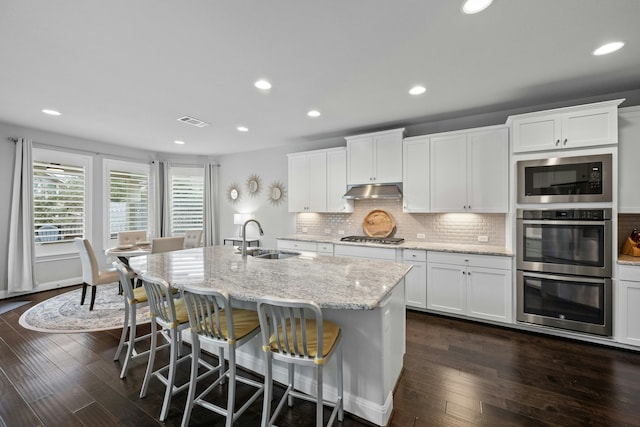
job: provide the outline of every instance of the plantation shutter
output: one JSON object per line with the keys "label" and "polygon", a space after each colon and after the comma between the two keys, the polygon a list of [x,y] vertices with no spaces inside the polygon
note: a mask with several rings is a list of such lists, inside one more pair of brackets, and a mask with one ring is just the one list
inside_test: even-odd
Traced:
{"label": "plantation shutter", "polygon": [[172,168],[170,173],[171,199],[171,235],[175,236],[183,234],[188,229],[203,229],[203,214],[204,176],[202,168]]}
{"label": "plantation shutter", "polygon": [[48,162],[35,160],[33,164],[33,198],[34,220],[34,237],[36,243],[48,244],[72,239],[76,237],[84,237],[85,233],[85,170],[84,166]]}
{"label": "plantation shutter", "polygon": [[142,174],[116,170],[109,170],[110,200],[109,210],[110,220],[110,239],[116,239],[119,231],[144,230],[148,230],[148,223],[149,219],[148,196],[149,179],[148,174]]}

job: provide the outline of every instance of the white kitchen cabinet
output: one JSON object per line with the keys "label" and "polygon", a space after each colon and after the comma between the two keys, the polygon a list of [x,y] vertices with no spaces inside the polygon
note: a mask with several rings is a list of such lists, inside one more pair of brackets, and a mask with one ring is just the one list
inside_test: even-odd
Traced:
{"label": "white kitchen cabinet", "polygon": [[640,266],[626,265],[618,265],[618,281],[617,320],[616,336],[618,341],[623,343],[640,346]]}
{"label": "white kitchen cabinet", "polygon": [[605,102],[556,109],[518,115],[510,116],[506,122],[512,126],[512,136],[513,152],[517,153],[578,148],[614,144],[618,143],[618,114],[617,107],[624,100],[614,100]]}
{"label": "white kitchen cabinet", "polygon": [[318,254],[318,243],[313,241],[307,241],[289,240],[277,239],[277,249],[282,250],[286,250],[290,251],[299,252],[303,254]]}
{"label": "white kitchen cabinet", "polygon": [[412,213],[429,212],[429,176],[430,140],[429,136],[417,136],[403,139],[403,212],[408,213]]}
{"label": "white kitchen cabinet", "polygon": [[359,184],[394,183],[402,181],[402,143],[404,128],[353,136],[346,137],[347,145],[347,181],[348,185]]}
{"label": "white kitchen cabinet", "polygon": [[353,200],[346,200],[343,197],[347,190],[346,178],[347,172],[346,147],[327,150],[327,212],[345,213],[349,213],[353,212],[354,206]]}
{"label": "white kitchen cabinet", "polygon": [[348,245],[336,244],[334,247],[334,255],[339,256],[354,257],[359,258],[376,259],[394,262],[398,262],[398,250],[395,248],[387,248],[367,246]]}
{"label": "white kitchen cabinet", "polygon": [[619,109],[618,123],[619,129],[618,162],[618,209],[619,213],[640,213],[640,191],[638,191],[638,171],[640,167],[640,106]]}
{"label": "white kitchen cabinet", "polygon": [[327,158],[326,152],[322,151],[320,152],[312,152],[292,154],[288,156],[289,170],[289,212],[324,212],[327,208],[327,168],[326,164]]}
{"label": "white kitchen cabinet", "polygon": [[289,212],[353,212],[353,202],[342,199],[346,191],[346,152],[345,147],[340,148],[288,154],[289,190]]}
{"label": "white kitchen cabinet", "polygon": [[505,323],[510,323],[512,319],[511,258],[499,256],[429,252],[427,266],[427,309],[432,310]]}
{"label": "white kitchen cabinet", "polygon": [[430,211],[435,212],[466,212],[507,213],[509,208],[508,197],[509,165],[508,128],[504,126],[496,126],[473,130],[434,135],[430,139]]}
{"label": "white kitchen cabinet", "polygon": [[411,250],[405,249],[403,252],[403,263],[412,265],[412,268],[405,277],[405,286],[406,306],[412,308],[427,309],[427,271],[426,266],[427,258],[426,251],[422,250]]}

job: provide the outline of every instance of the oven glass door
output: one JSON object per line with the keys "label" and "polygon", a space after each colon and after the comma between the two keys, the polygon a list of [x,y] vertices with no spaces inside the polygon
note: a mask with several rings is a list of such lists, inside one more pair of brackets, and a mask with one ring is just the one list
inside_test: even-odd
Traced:
{"label": "oven glass door", "polygon": [[518,320],[550,326],[554,326],[572,330],[607,335],[611,335],[611,280],[580,277],[570,277],[523,272],[518,272]]}
{"label": "oven glass door", "polygon": [[518,246],[519,250],[518,259],[518,269],[604,277],[611,277],[611,266],[610,221],[550,221],[518,220]]}

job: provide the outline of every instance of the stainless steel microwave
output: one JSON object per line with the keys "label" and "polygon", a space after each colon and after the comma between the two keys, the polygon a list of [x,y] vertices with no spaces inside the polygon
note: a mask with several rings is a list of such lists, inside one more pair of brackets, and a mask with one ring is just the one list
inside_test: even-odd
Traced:
{"label": "stainless steel microwave", "polygon": [[521,161],[517,162],[517,197],[518,203],[554,203],[577,202],[612,202],[612,155],[608,154],[596,155],[556,158]]}

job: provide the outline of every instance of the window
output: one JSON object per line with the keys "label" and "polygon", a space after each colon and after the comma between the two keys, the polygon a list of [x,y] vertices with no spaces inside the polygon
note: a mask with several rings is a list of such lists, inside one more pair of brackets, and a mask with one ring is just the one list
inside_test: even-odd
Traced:
{"label": "window", "polygon": [[171,236],[182,235],[186,230],[193,229],[203,229],[203,208],[204,186],[204,169],[193,167],[170,167],[169,175],[170,199]]}
{"label": "window", "polygon": [[105,247],[110,247],[116,244],[119,231],[143,230],[150,231],[150,206],[151,206],[149,185],[150,179],[150,166],[146,164],[122,161],[110,159],[104,159],[104,180],[106,189],[104,201],[105,217],[104,233],[105,239]]}
{"label": "window", "polygon": [[75,237],[86,237],[88,226],[88,206],[90,206],[88,194],[90,157],[74,154],[33,148],[33,200],[34,222],[34,240],[36,244],[36,255],[46,255],[70,252],[69,245],[60,245],[71,243]]}

